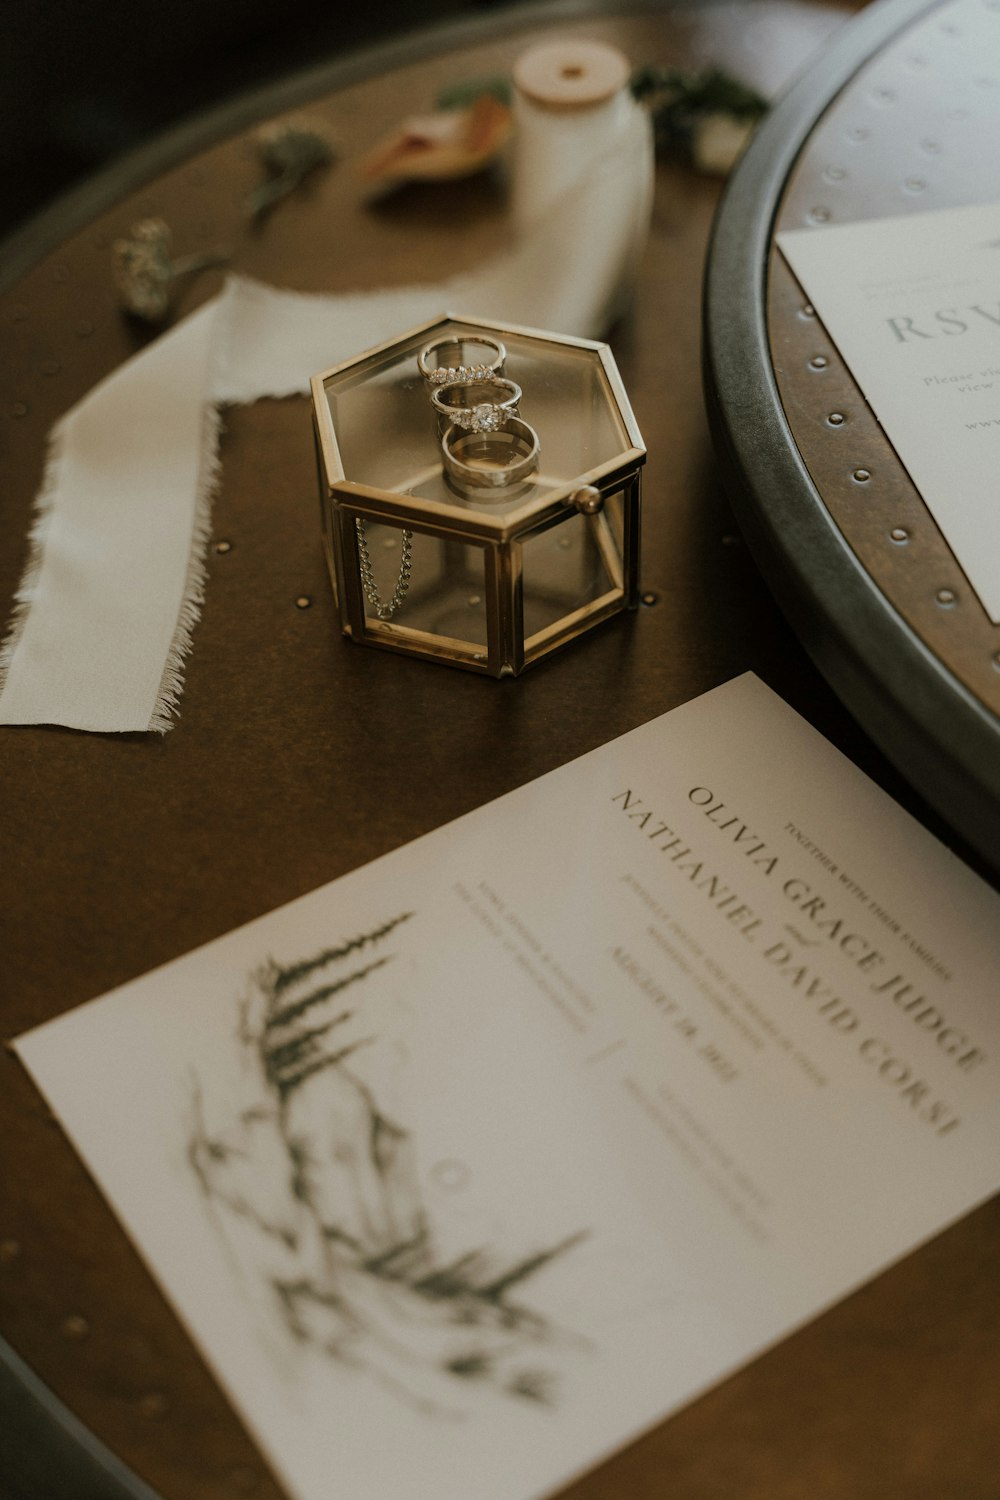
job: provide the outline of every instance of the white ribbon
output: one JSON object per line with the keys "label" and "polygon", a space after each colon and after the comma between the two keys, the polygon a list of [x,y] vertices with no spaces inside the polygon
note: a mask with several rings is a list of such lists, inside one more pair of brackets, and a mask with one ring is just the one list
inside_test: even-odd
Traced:
{"label": "white ribbon", "polygon": [[279,291],[239,278],[230,278],[222,293],[97,384],[54,428],[31,541],[31,556],[17,596],[14,619],[0,655],[0,724],[53,723],[91,731],[164,731],[171,727],[183,681],[183,666],[202,601],[211,498],[217,476],[218,407],[308,391],[309,376],[446,311],[596,337],[618,310],[648,224],[651,195],[651,158],[647,121],[636,109],[603,156],[580,164],[586,176],[558,198],[511,250],[474,273],[440,284],[337,297]]}

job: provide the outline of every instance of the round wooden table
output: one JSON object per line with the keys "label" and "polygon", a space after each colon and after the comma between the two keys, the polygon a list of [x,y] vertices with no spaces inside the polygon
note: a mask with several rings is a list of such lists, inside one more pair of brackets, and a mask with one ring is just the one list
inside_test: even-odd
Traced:
{"label": "round wooden table", "polygon": [[[322,558],[309,408],[305,400],[266,401],[227,412],[207,590],[176,728],[164,737],[21,726],[1,730],[3,1033],[9,1039],[551,769],[740,672],[753,669],[930,827],[944,831],[836,699],[775,607],[738,533],[723,491],[699,392],[702,266],[720,186],[679,161],[660,162],[653,227],[632,314],[611,332],[612,345],[648,447],[641,587],[647,602],[517,680],[496,682],[353,645],[340,636]],[[26,539],[51,423],[147,339],[121,317],[109,271],[109,245],[138,218],[156,213],[172,225],[178,254],[229,243],[237,271],[279,286],[328,292],[436,279],[442,254],[455,271],[481,261],[504,231],[505,189],[497,177],[403,189],[378,203],[365,202],[354,164],[400,116],[425,111],[443,85],[505,71],[526,44],[567,25],[567,11],[532,7],[331,64],[189,126],[57,206],[10,247],[2,293],[0,611],[6,613],[26,560]],[[565,1491],[573,1500],[750,1497],[766,1500],[985,1497],[996,1492],[1000,1210],[989,1204]],[[0,1492],[48,1500],[161,1494],[167,1500],[276,1500],[281,1491],[12,1052],[0,1059],[0,1330],[10,1349],[1,1367]],[[805,0],[753,0],[751,4],[573,12],[576,32],[618,43],[637,62],[724,67],[771,91],[849,15]],[[252,232],[241,207],[258,174],[254,133],[260,122],[300,111],[324,123],[340,146],[340,159]],[[219,288],[217,272],[192,283],[178,311],[187,313]]]}

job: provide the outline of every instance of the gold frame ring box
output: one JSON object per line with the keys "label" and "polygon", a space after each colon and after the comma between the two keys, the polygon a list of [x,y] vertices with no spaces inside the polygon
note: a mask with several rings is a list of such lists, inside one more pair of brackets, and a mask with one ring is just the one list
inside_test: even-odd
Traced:
{"label": "gold frame ring box", "polygon": [[642,465],[647,454],[611,351],[605,343],[445,314],[315,376],[311,381],[325,549],[343,630],[352,640],[500,677],[517,673],[607,619],[637,605]]}

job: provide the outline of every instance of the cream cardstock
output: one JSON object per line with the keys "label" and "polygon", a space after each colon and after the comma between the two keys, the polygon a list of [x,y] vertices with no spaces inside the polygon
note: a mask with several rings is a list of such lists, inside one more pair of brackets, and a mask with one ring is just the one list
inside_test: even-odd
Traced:
{"label": "cream cardstock", "polygon": [[757,679],[747,674],[475,812],[20,1038],[17,1049],[287,1488],[297,1499],[522,1500],[551,1493],[994,1192],[1000,1182],[999,899]]}
{"label": "cream cardstock", "polygon": [[997,474],[1000,469],[1000,205],[979,205],[778,235],[779,247],[806,291],[992,621],[1000,624],[1000,507],[997,503]]}

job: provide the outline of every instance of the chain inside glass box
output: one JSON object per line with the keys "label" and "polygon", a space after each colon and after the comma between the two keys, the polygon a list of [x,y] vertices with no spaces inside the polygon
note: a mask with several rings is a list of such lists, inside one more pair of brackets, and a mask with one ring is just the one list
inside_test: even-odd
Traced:
{"label": "chain inside glass box", "polygon": [[324,533],[330,575],[345,634],[359,642],[425,657],[497,677],[518,672],[596,624],[637,604],[641,474],[646,452],[610,350],[602,343],[446,314],[312,378],[312,389]]}

